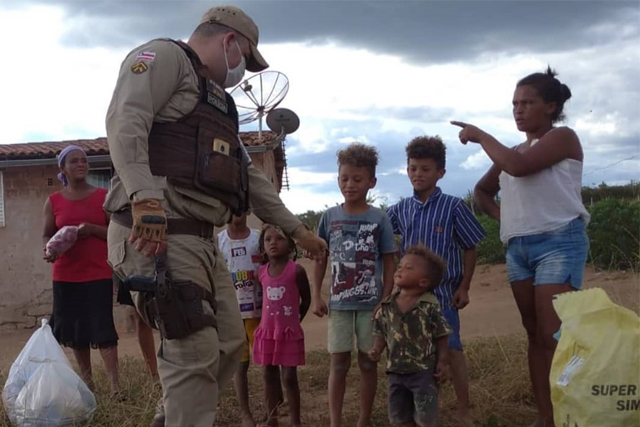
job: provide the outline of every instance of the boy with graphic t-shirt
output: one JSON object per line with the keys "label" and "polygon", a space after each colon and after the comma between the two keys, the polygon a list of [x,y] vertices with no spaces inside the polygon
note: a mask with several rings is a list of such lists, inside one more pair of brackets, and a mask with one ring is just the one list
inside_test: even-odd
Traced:
{"label": "boy with graphic t-shirt", "polygon": [[373,345],[373,330],[372,317],[375,309],[383,298],[390,294],[393,286],[395,242],[390,220],[384,211],[370,206],[366,200],[368,191],[376,185],[375,170],[379,159],[375,148],[355,143],[338,153],[339,176],[338,183],[344,198],[344,204],[328,209],[323,215],[318,226],[318,235],[328,243],[331,266],[330,298],[328,307],[321,295],[321,289],[327,265],[327,258],[315,264],[313,278],[313,312],[320,317],[329,314],[328,335],[328,350],[331,354],[329,386],[330,427],[342,426],[342,409],[346,383],[346,376],[350,366],[354,332],[357,340],[358,360],[361,373],[360,412],[358,427],[367,427],[370,421],[377,383],[377,366],[367,356]]}
{"label": "boy with graphic t-shirt", "polygon": [[240,366],[234,378],[234,383],[242,417],[242,427],[256,426],[249,407],[248,382],[247,376],[251,350],[254,338],[254,333],[260,323],[262,303],[262,289],[258,283],[258,271],[261,259],[261,254],[259,248],[259,231],[247,227],[247,214],[233,217],[227,229],[218,234],[218,244],[224,256],[234,284],[240,310],[244,323],[247,340]]}

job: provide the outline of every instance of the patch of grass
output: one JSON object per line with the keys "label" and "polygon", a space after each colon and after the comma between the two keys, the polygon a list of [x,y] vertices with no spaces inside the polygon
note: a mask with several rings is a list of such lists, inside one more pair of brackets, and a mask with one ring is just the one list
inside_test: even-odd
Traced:
{"label": "patch of grass", "polygon": [[[526,361],[526,343],[523,337],[492,337],[477,339],[467,343],[465,348],[470,374],[470,388],[474,415],[482,427],[501,427],[525,425],[533,421],[535,411],[530,387]],[[98,409],[90,425],[94,427],[144,427],[150,424],[161,393],[149,378],[144,361],[133,358],[125,358],[120,360],[122,385],[128,399],[124,402],[117,402],[110,398],[108,379],[100,365],[94,370],[97,390]],[[306,426],[321,427],[329,425],[327,394],[327,384],[329,372],[329,355],[323,351],[312,351],[307,354],[307,365],[299,369],[303,421]],[[348,375],[344,409],[344,426],[355,426],[359,415],[359,372],[355,355]],[[219,399],[217,427],[238,426],[240,417],[234,392],[230,384]],[[379,366],[379,380],[371,427],[388,427],[386,395],[387,382],[382,361]],[[249,372],[252,408],[255,416],[259,418],[264,413],[262,371],[261,367],[252,367]],[[444,385],[440,398],[441,417],[439,425],[443,427],[455,427],[454,411],[455,397],[451,384]],[[3,408],[0,408],[0,427],[10,426]],[[281,418],[281,426],[290,425],[286,416]],[[1,372],[0,383],[4,384],[6,372]]]}
{"label": "patch of grass", "polygon": [[604,199],[594,204],[590,209],[591,219],[588,228],[588,233],[590,241],[590,261],[596,267],[607,270],[628,270],[637,271],[640,266],[640,201],[611,199]]}

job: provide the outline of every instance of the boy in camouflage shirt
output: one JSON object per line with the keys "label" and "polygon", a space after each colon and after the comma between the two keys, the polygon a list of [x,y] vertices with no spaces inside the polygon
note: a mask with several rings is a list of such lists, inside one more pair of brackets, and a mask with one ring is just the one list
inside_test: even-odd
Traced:
{"label": "boy in camouflage shirt", "polygon": [[407,248],[394,276],[395,291],[382,301],[380,310],[376,313],[373,327],[374,345],[368,356],[375,361],[379,360],[382,349],[387,348],[388,400],[389,420],[393,425],[427,427],[437,427],[438,397],[437,383],[443,381],[447,371],[448,357],[448,336],[451,331],[434,294],[430,292],[442,279],[444,272],[444,263],[439,257],[422,245]]}

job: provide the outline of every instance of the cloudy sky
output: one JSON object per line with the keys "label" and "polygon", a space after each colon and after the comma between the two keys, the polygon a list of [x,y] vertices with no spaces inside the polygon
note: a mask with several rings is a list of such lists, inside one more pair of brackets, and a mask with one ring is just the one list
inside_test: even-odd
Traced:
{"label": "cloudy sky", "polygon": [[[551,65],[574,94],[566,106],[567,124],[577,130],[585,149],[584,184],[621,183],[640,177],[640,4],[636,1],[533,1],[247,1],[231,2],[249,12],[260,28],[260,48],[272,69],[287,74],[291,87],[281,106],[294,110],[302,120],[299,130],[288,137],[286,145],[291,189],[281,194],[291,211],[300,212],[334,204],[342,200],[336,184],[335,152],[354,140],[376,145],[381,157],[376,195],[391,203],[412,192],[405,170],[404,145],[417,135],[440,135],[447,144],[447,173],[441,184],[443,191],[464,197],[491,163],[478,146],[463,146],[456,140],[457,129],[447,123],[452,119],[475,123],[509,146],[523,141],[511,117],[511,98],[517,79]],[[104,118],[122,58],[137,45],[156,37],[187,38],[204,12],[218,3],[197,1],[0,0],[0,37],[3,41],[3,65],[0,69],[0,144],[104,137]],[[255,130],[256,123],[244,126],[242,130]]]}

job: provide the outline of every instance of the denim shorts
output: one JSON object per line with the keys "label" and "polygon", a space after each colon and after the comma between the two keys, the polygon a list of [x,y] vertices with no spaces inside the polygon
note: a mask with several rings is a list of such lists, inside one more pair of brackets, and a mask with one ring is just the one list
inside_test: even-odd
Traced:
{"label": "denim shorts", "polygon": [[451,332],[448,337],[448,345],[450,349],[462,351],[463,349],[460,334],[460,323],[459,312],[457,308],[453,306],[449,305],[450,306],[443,306],[442,309],[443,314],[448,324],[451,329]]}
{"label": "denim shorts", "polygon": [[586,231],[586,222],[579,216],[567,224],[554,230],[545,233],[511,238],[508,243],[507,254],[508,279],[510,283],[534,278],[534,285],[555,284],[563,284],[568,283],[575,289],[581,288],[589,247],[589,243]]}

